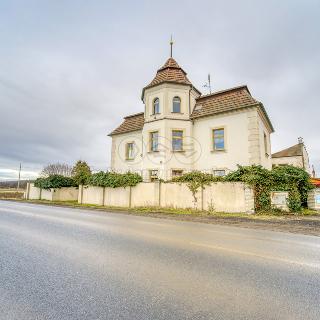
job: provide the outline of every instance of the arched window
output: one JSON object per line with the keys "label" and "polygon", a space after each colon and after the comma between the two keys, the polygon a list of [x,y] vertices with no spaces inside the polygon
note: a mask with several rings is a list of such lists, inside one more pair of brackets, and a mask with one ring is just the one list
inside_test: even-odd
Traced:
{"label": "arched window", "polygon": [[153,101],[153,114],[158,114],[160,113],[160,109],[159,98],[155,98]]}
{"label": "arched window", "polygon": [[176,96],[176,97],[173,98],[173,105],[172,112],[175,113],[180,113],[181,111],[181,100],[180,98]]}

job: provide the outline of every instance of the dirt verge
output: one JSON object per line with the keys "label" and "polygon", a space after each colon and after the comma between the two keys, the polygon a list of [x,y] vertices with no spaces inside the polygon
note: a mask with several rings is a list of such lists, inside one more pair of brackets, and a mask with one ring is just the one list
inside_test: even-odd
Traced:
{"label": "dirt verge", "polygon": [[[197,212],[190,211],[178,210],[166,210],[162,208],[140,208],[130,209],[102,207],[104,206],[81,205],[73,202],[69,203],[55,203],[43,201],[24,201],[24,202],[55,206],[97,211],[101,212],[110,213],[128,214],[181,221],[187,221],[212,224],[228,225],[246,228],[250,228],[277,231],[303,234],[308,235],[320,236],[320,214],[316,215],[296,215],[292,214],[282,215],[267,215],[253,214],[255,215],[239,214],[215,213],[210,214],[197,211]],[[22,200],[15,200],[20,202]]]}

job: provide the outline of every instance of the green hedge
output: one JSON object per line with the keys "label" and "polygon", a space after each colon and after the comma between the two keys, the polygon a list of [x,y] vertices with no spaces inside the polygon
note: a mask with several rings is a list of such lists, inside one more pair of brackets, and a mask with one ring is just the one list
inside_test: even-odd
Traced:
{"label": "green hedge", "polygon": [[71,178],[69,177],[65,177],[61,175],[50,175],[49,177],[43,178],[39,178],[35,180],[34,185],[36,187],[44,189],[57,188],[68,187],[72,187],[77,186],[76,182]]}
{"label": "green hedge", "polygon": [[134,186],[141,182],[142,182],[142,178],[139,174],[135,173],[127,172],[129,173],[122,174],[111,172],[105,172],[101,171],[101,172],[93,174],[87,179],[87,184],[92,186],[105,187],[109,187],[114,188],[121,187]]}

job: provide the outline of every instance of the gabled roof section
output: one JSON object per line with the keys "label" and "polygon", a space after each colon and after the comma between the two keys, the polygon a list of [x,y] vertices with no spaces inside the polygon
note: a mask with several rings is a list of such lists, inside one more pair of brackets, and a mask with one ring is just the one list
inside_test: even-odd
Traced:
{"label": "gabled roof section", "polygon": [[214,115],[221,113],[232,111],[255,106],[261,109],[272,131],[274,131],[273,127],[264,107],[261,103],[252,97],[250,92],[247,86],[244,85],[217,92],[207,95],[201,96],[196,100],[196,104],[190,117],[192,119],[197,119],[203,117]]}
{"label": "gabled roof section", "polygon": [[280,151],[273,154],[272,153],[272,158],[290,157],[298,156],[302,156],[303,154],[303,150],[304,144],[302,143],[298,143],[298,144]]}
{"label": "gabled roof section", "polygon": [[119,126],[109,134],[107,135],[111,136],[135,131],[142,130],[143,129],[144,121],[144,114],[143,112],[135,114],[124,117],[124,121],[122,122],[120,126]]}
{"label": "gabled roof section", "polygon": [[[161,68],[157,70],[156,76],[154,78],[147,86],[143,88],[142,95],[142,100],[143,98],[145,89],[164,83],[170,83],[183,84],[192,86],[192,84],[188,78],[187,77],[187,73],[180,67],[176,61],[171,56]],[[194,90],[198,91],[197,89]]]}

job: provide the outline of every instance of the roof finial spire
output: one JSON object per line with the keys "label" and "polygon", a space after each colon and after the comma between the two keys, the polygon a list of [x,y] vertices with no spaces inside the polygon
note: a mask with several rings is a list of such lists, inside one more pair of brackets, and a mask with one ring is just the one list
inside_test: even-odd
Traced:
{"label": "roof finial spire", "polygon": [[174,44],[173,39],[171,34],[170,45],[170,56],[172,59],[173,47],[173,42]]}

